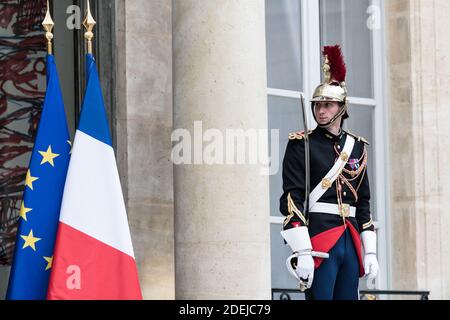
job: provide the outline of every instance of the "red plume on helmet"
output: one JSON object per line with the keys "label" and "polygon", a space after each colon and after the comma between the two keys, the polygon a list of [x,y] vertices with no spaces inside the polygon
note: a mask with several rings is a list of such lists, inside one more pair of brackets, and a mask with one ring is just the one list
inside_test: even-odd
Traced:
{"label": "red plume on helmet", "polygon": [[345,82],[346,74],[346,67],[343,56],[342,51],[339,45],[332,46],[324,46],[323,51],[323,55],[328,57],[329,62],[331,79],[340,82],[338,83]]}

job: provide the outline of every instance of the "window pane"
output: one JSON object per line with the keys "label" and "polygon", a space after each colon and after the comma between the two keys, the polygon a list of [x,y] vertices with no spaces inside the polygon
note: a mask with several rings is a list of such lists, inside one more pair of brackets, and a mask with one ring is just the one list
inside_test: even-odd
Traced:
{"label": "window pane", "polygon": [[373,147],[373,116],[374,118],[373,111],[374,107],[370,106],[354,105],[349,105],[349,118],[345,120],[344,127],[354,134],[365,138],[371,144],[367,146],[368,152],[368,166],[369,182],[371,190],[371,211],[373,219],[377,220],[376,206],[375,181],[375,166]]}
{"label": "window pane", "polygon": [[266,36],[267,42],[266,46],[267,54],[267,69],[268,87],[282,89],[298,91],[303,91],[301,57],[301,47],[300,0],[266,0]]}
{"label": "window pane", "polygon": [[328,45],[341,44],[346,62],[347,68],[347,84],[350,96],[356,97],[373,98],[372,67],[372,49],[371,32],[367,26],[367,21],[369,17],[367,10],[371,4],[371,0],[320,0],[321,46]]}
{"label": "window pane", "polygon": [[269,114],[269,130],[275,129],[279,130],[279,137],[280,137],[278,150],[270,150],[271,156],[274,152],[278,152],[279,158],[279,165],[277,173],[270,176],[270,203],[271,209],[270,214],[273,216],[283,216],[279,211],[279,199],[282,194],[282,163],[288,140],[288,135],[290,132],[303,131],[303,124],[301,108],[299,99],[286,98],[269,96],[268,102]]}

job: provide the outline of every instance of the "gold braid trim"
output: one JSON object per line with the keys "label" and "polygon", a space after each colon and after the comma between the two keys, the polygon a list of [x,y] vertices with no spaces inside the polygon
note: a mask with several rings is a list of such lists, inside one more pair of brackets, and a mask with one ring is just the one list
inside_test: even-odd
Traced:
{"label": "gold braid trim", "polygon": [[367,229],[373,225],[373,223],[372,216],[369,221],[370,222],[368,222],[364,224],[363,224],[362,228],[363,226],[363,230]]}
{"label": "gold braid trim", "polygon": [[292,198],[290,193],[288,193],[288,198],[287,196],[288,204],[288,210],[289,214],[284,221],[284,226],[286,226],[295,214],[300,218],[305,225],[307,225],[306,220],[306,219],[299,209],[296,206]]}
{"label": "gold braid trim", "polygon": [[352,193],[355,199],[355,202],[359,201],[358,200],[357,190],[355,190],[348,180],[344,177],[342,176],[339,178],[341,178],[344,183],[345,183]]}
{"label": "gold braid trim", "polygon": [[[367,165],[368,155],[366,147],[364,145],[364,149],[362,157],[357,161],[359,162],[363,161],[362,162],[360,166],[357,170],[353,171],[353,170],[344,169],[342,173],[339,176],[339,180],[343,182],[349,189],[352,193],[354,197],[356,202],[358,201],[358,194],[357,194],[367,170]],[[359,177],[359,182],[356,188],[356,189],[352,186],[350,182],[355,180],[358,179]],[[352,177],[348,178],[344,176],[344,172]]]}

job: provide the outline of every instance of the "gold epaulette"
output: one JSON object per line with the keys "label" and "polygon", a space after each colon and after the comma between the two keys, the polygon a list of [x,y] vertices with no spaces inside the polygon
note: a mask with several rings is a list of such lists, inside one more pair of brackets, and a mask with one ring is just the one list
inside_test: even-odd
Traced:
{"label": "gold epaulette", "polygon": [[354,134],[347,130],[345,130],[346,133],[354,137],[357,141],[361,141],[366,144],[369,145],[371,144],[363,137],[359,136],[358,136]]}
{"label": "gold epaulette", "polygon": [[[299,132],[295,132],[289,133],[289,140],[302,140],[304,138],[305,134],[304,130]],[[312,131],[311,130],[306,134],[310,135]]]}

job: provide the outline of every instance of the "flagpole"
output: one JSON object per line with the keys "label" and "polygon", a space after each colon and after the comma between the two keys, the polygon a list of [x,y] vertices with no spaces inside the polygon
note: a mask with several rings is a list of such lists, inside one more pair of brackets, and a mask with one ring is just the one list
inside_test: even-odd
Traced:
{"label": "flagpole", "polygon": [[50,13],[50,9],[49,0],[47,0],[47,10],[45,18],[42,24],[46,32],[47,46],[47,51],[50,56],[52,53],[52,43],[53,35],[52,31],[54,26],[54,21],[53,21]]}
{"label": "flagpole", "polygon": [[84,36],[87,41],[87,48],[88,54],[92,54],[93,53],[92,46],[92,40],[94,36],[93,32],[92,32],[96,23],[91,13],[89,0],[87,0],[87,11],[85,19],[83,23],[84,26],[86,30],[86,32]]}

